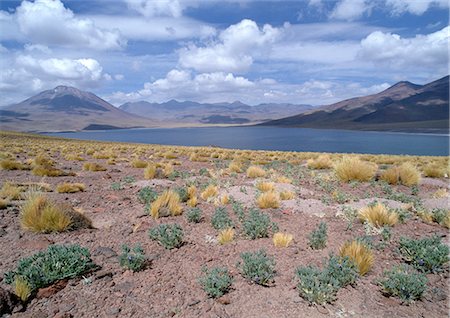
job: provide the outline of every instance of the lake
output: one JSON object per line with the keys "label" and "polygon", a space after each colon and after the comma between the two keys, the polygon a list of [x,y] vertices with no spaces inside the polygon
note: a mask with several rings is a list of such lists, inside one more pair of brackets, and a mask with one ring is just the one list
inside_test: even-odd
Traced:
{"label": "lake", "polygon": [[192,146],[217,146],[227,148],[259,150],[297,151],[320,152],[391,154],[420,155],[449,156],[449,136],[436,134],[414,134],[387,132],[376,132],[314,129],[302,128],[256,127],[204,127],[200,128],[166,128],[144,129],[128,129],[78,132],[50,133],[46,135],[87,140],[115,141],[139,143]]}

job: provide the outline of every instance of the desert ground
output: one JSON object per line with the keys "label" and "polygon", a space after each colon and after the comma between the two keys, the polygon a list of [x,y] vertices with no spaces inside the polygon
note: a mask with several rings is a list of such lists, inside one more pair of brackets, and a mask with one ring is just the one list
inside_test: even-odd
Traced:
{"label": "desert ground", "polygon": [[[0,216],[0,310],[4,317],[372,317],[446,317],[449,311],[448,229],[450,222],[448,199],[449,191],[449,157],[436,157],[255,151],[226,149],[215,147],[185,147],[71,140],[2,131],[0,135]],[[87,249],[93,265],[82,273],[54,279],[38,286],[30,275],[20,275],[19,262],[53,246],[76,244]],[[338,277],[327,280],[302,278],[296,273],[300,267],[324,271],[332,255],[338,257],[337,266],[357,272],[347,283],[334,283]],[[386,272],[401,265],[407,266],[409,274],[427,278],[420,287],[417,281],[400,281],[400,287],[413,288],[396,296],[394,280],[388,281]],[[162,224],[178,224],[183,234],[173,249],[150,234]],[[242,253],[263,250],[270,263],[252,270],[268,274],[267,281],[245,269]],[[361,260],[343,253],[343,244],[356,241],[364,249],[367,271],[361,271]],[[44,205],[70,219],[68,224],[40,224]],[[423,247],[420,257],[402,243],[408,239],[414,243],[426,237],[442,241],[433,249]],[[220,285],[212,276],[205,278],[213,267],[226,268],[231,284]],[[138,243],[142,249],[141,255],[121,252],[124,244],[133,249]],[[274,243],[274,233],[283,233],[286,241]],[[328,275],[345,275],[343,270]],[[41,203],[32,203],[39,198]],[[134,268],[129,263],[140,265]]]}

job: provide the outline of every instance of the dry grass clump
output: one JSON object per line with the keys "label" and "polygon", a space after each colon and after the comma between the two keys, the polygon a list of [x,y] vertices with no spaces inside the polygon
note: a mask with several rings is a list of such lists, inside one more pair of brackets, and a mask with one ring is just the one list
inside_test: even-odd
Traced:
{"label": "dry grass clump", "polygon": [[58,232],[62,232],[68,230],[72,224],[72,219],[62,206],[56,204],[43,195],[38,193],[30,193],[27,199],[21,208],[20,215],[20,220],[22,228],[35,232],[43,233]]}
{"label": "dry grass clump", "polygon": [[270,182],[260,182],[256,184],[257,189],[261,191],[262,192],[275,191],[275,187],[274,183]]}
{"label": "dry grass clump", "polygon": [[0,197],[5,199],[14,200],[18,200],[22,198],[22,188],[12,184],[9,182],[5,182],[0,190]]}
{"label": "dry grass clump", "polygon": [[222,194],[224,195],[221,195],[219,199],[219,203],[223,205],[226,205],[230,203],[230,197],[226,194]]}
{"label": "dry grass clump", "polygon": [[156,177],[157,173],[157,166],[153,163],[148,163],[147,167],[144,170],[144,178],[147,179],[152,179]]}
{"label": "dry grass clump", "polygon": [[389,184],[393,184],[395,185],[399,183],[400,181],[398,168],[396,167],[390,167],[381,173],[380,179],[388,183]]}
{"label": "dry grass clump", "polygon": [[315,169],[327,169],[332,168],[333,164],[333,163],[329,155],[320,155],[315,159],[309,159],[307,162],[307,164],[308,168]]}
{"label": "dry grass clump", "polygon": [[163,167],[163,174],[165,178],[166,176],[166,178],[170,176],[174,171],[173,165],[170,163],[166,163]]}
{"label": "dry grass clump", "polygon": [[33,166],[40,166],[47,167],[51,167],[55,164],[53,160],[47,156],[43,154],[39,154],[41,155],[36,156],[33,161]]}
{"label": "dry grass clump", "polygon": [[279,176],[274,180],[278,183],[292,184],[292,180],[290,178],[283,176]]}
{"label": "dry grass clump", "polygon": [[373,265],[374,261],[374,256],[372,250],[368,247],[362,243],[357,241],[358,240],[354,240],[349,242],[344,243],[340,250],[340,257],[348,257],[357,265],[359,273],[362,276],[369,272]]}
{"label": "dry grass clump", "polygon": [[283,191],[281,191],[280,194],[280,199],[284,201],[285,200],[291,200],[295,198],[295,193],[291,191],[287,190]]}
{"label": "dry grass clump", "polygon": [[195,207],[198,203],[197,194],[197,190],[196,186],[192,185],[190,186],[189,186],[187,190],[188,196],[188,198],[187,205],[191,207]]}
{"label": "dry grass clump", "polygon": [[420,173],[411,163],[407,162],[401,165],[398,169],[399,173],[399,177],[401,184],[405,185],[406,186],[411,186],[416,185],[419,183],[420,179]]}
{"label": "dry grass clump", "polygon": [[257,202],[258,207],[262,209],[273,208],[279,208],[280,204],[280,199],[279,194],[273,191],[269,191],[271,192],[266,192],[262,194],[258,197]]}
{"label": "dry grass clump", "polygon": [[439,188],[441,189],[435,190],[437,191],[433,193],[432,198],[443,198],[448,197],[448,194],[447,189],[443,188]]}
{"label": "dry grass clump", "polygon": [[137,168],[146,168],[148,164],[147,162],[139,159],[134,159],[131,164],[132,167]]}
{"label": "dry grass clump", "polygon": [[256,166],[251,166],[246,170],[247,177],[251,178],[255,178],[262,177],[266,176],[266,171],[260,167]]}
{"label": "dry grass clump", "polygon": [[67,183],[58,184],[56,188],[56,191],[59,193],[72,193],[81,192],[85,190],[85,185],[81,183],[69,183],[65,182]]}
{"label": "dry grass clump", "polygon": [[200,195],[203,200],[207,201],[208,199],[216,197],[218,194],[218,187],[212,184],[207,187],[206,188]]}
{"label": "dry grass clump", "polygon": [[359,219],[364,222],[368,223],[376,228],[381,228],[386,225],[391,226],[395,225],[398,221],[398,217],[397,213],[393,212],[389,212],[387,208],[382,204],[378,202],[374,205],[369,206],[362,208],[359,212]]}
{"label": "dry grass clump", "polygon": [[209,159],[207,157],[201,156],[198,154],[194,152],[195,153],[193,153],[189,156],[189,160],[192,162],[207,162]]}
{"label": "dry grass clump", "polygon": [[30,297],[32,290],[30,286],[26,280],[20,276],[16,276],[14,280],[14,292],[16,296],[24,302]]}
{"label": "dry grass clump", "polygon": [[273,243],[275,247],[288,247],[293,240],[293,235],[286,233],[285,233],[278,232],[273,235]]}
{"label": "dry grass clump", "polygon": [[40,176],[45,177],[43,176],[51,177],[55,177],[67,175],[65,172],[59,169],[53,168],[54,167],[45,166],[37,165],[39,166],[35,166],[32,170],[32,174],[38,176]]}
{"label": "dry grass clump", "polygon": [[368,181],[373,178],[377,169],[375,164],[363,161],[356,157],[344,156],[342,160],[337,163],[334,167],[334,170],[337,176],[341,181],[348,182],[353,180],[360,181]]}
{"label": "dry grass clump", "polygon": [[64,159],[68,161],[84,161],[85,159],[79,155],[77,154],[70,154],[66,155]]}
{"label": "dry grass clump", "polygon": [[151,204],[151,208],[150,212],[152,217],[156,219],[160,217],[173,216],[177,216],[182,214],[182,207],[180,203],[180,199],[179,195],[175,192],[171,190],[166,190]]}
{"label": "dry grass clump", "polygon": [[437,163],[427,164],[423,169],[424,176],[434,178],[440,178],[445,177],[446,173],[446,169],[445,166],[442,166]]}
{"label": "dry grass clump", "polygon": [[83,170],[88,171],[95,171],[93,172],[100,171],[106,171],[107,169],[101,165],[96,163],[88,162],[83,165]]}
{"label": "dry grass clump", "polygon": [[111,154],[104,152],[96,152],[92,154],[92,157],[95,159],[107,159],[111,158]]}
{"label": "dry grass clump", "polygon": [[0,161],[0,166],[2,170],[24,170],[24,165],[21,163],[11,159],[4,159]]}
{"label": "dry grass clump", "polygon": [[219,234],[217,239],[219,244],[223,245],[233,241],[235,233],[235,230],[232,228],[229,228],[222,230]]}
{"label": "dry grass clump", "polygon": [[228,167],[229,171],[232,172],[237,173],[241,173],[242,171],[242,164],[239,162],[234,161],[230,163]]}

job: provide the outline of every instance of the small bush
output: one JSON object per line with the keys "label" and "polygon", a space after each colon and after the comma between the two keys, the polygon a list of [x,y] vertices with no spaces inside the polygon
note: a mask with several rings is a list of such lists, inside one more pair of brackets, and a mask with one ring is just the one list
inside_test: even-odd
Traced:
{"label": "small bush", "polygon": [[140,202],[145,204],[149,204],[153,202],[157,199],[158,195],[156,191],[154,191],[151,187],[147,186],[144,186],[138,193],[138,198]]}
{"label": "small bush", "polygon": [[434,208],[436,209],[431,210],[432,218],[433,216],[433,221],[448,228],[449,228],[450,222],[450,210],[448,209],[444,209]]}
{"label": "small bush", "polygon": [[332,168],[333,164],[332,160],[331,160],[330,156],[326,155],[320,155],[315,159],[309,159],[307,162],[307,164],[308,168],[315,169],[327,169]]}
{"label": "small bush", "polygon": [[92,172],[101,171],[106,171],[107,169],[99,164],[95,163],[87,162],[83,165],[83,170],[88,171],[94,171]]}
{"label": "small bush", "polygon": [[131,166],[134,168],[146,168],[148,164],[147,162],[142,160],[136,159],[132,161]]}
{"label": "small bush", "polygon": [[23,278],[19,276],[16,276],[13,283],[14,287],[14,291],[15,295],[19,297],[22,302],[24,302],[31,296],[32,290],[30,286],[27,281]]}
{"label": "small bush", "polygon": [[182,214],[182,208],[179,197],[177,193],[171,190],[166,190],[152,203],[150,211],[152,216],[156,219],[160,217],[172,216],[176,216]]}
{"label": "small bush", "polygon": [[187,202],[189,198],[189,194],[187,188],[183,187],[177,187],[179,188],[175,188],[175,192],[177,193],[179,197],[181,202]]}
{"label": "small bush", "polygon": [[275,186],[273,182],[260,182],[256,184],[256,187],[259,191],[264,192],[275,191]]}
{"label": "small bush", "polygon": [[242,224],[245,235],[251,239],[255,239],[259,238],[268,237],[270,229],[274,232],[274,228],[277,229],[277,226],[272,223],[269,216],[263,213],[256,209],[251,209],[247,217]]}
{"label": "small bush", "polygon": [[327,239],[327,225],[325,222],[321,222],[315,230],[310,233],[308,237],[309,239],[309,246],[313,249],[317,250],[318,249],[322,249],[326,247]]}
{"label": "small bush", "polygon": [[242,261],[237,264],[240,269],[242,276],[247,279],[254,282],[259,285],[268,286],[272,283],[275,275],[275,262],[274,258],[270,257],[266,254],[265,250],[261,249],[261,250],[254,252],[245,252],[241,254]]}
{"label": "small bush", "polygon": [[14,185],[9,182],[5,182],[2,187],[0,191],[0,197],[7,199],[14,200],[18,200],[22,198],[22,188],[19,187]]}
{"label": "small bush", "polygon": [[240,173],[242,172],[242,164],[241,164],[237,162],[231,162],[228,167],[228,169],[231,171],[229,172]]}
{"label": "small bush", "polygon": [[398,217],[397,213],[393,212],[389,212],[386,207],[382,204],[378,202],[374,205],[370,205],[364,208],[359,211],[359,218],[362,222],[366,222],[376,228],[381,228],[385,226],[394,226],[398,221]]}
{"label": "small bush", "polygon": [[408,304],[415,300],[419,300],[426,289],[427,279],[425,275],[420,273],[416,273],[407,266],[403,264],[402,266],[394,267],[389,271],[385,271],[383,277],[384,279],[380,281],[384,293],[389,296],[394,296],[400,298],[404,302]]}
{"label": "small bush", "polygon": [[257,204],[259,208],[264,209],[271,208],[275,208],[273,209],[279,208],[280,204],[280,199],[278,193],[272,191],[270,192],[266,192],[260,195],[257,200]]}
{"label": "small bush", "polygon": [[395,185],[399,183],[400,181],[399,172],[397,167],[392,167],[382,172],[380,179],[388,183],[389,184],[393,184]]}
{"label": "small bush", "polygon": [[419,271],[426,273],[436,273],[443,270],[443,265],[449,261],[449,247],[445,244],[441,243],[441,238],[437,236],[434,236],[416,240],[405,237],[400,237],[399,248],[400,252],[404,259]]}
{"label": "small bush", "polygon": [[263,169],[257,166],[251,166],[246,170],[247,177],[252,178],[264,177],[266,175],[266,171]]}
{"label": "small bush", "polygon": [[147,179],[152,179],[156,177],[157,175],[157,168],[155,164],[151,163],[149,163],[144,170],[144,178]]}
{"label": "small bush", "polygon": [[200,223],[202,218],[202,213],[200,208],[193,208],[189,210],[188,210],[186,214],[186,217],[189,223]]}
{"label": "small bush", "polygon": [[411,164],[407,162],[408,163],[404,163],[398,168],[400,183],[406,186],[411,186],[416,185],[419,183],[420,179],[420,172]]}
{"label": "small bush", "polygon": [[46,177],[44,176],[51,177],[55,177],[67,175],[64,171],[51,167],[46,166],[42,166],[38,165],[40,166],[35,166],[32,170],[32,174],[37,176]]}
{"label": "small bush", "polygon": [[227,229],[228,228],[233,227],[233,222],[230,217],[227,211],[224,207],[217,207],[211,219],[211,223],[214,229],[219,230]]}
{"label": "small bush", "polygon": [[203,276],[199,278],[199,282],[203,289],[209,297],[216,298],[220,297],[228,292],[232,284],[233,280],[231,275],[226,267],[215,267],[210,269],[204,268],[202,270]]}
{"label": "small bush", "polygon": [[[20,283],[19,289],[23,291],[18,296],[26,298],[25,296],[36,290],[50,285],[56,281],[79,276],[98,267],[91,261],[89,250],[78,245],[50,245],[45,251],[41,251],[29,257],[20,260],[15,270],[5,273],[5,281],[7,284]],[[25,283],[30,290],[26,293]],[[16,284],[16,292],[18,287]]]}
{"label": "small bush", "polygon": [[280,192],[280,199],[283,200],[291,200],[295,198],[295,193],[291,191],[284,191]]}
{"label": "small bush", "polygon": [[362,276],[366,274],[372,267],[374,262],[374,258],[372,250],[366,245],[356,240],[352,240],[354,241],[344,243],[344,244],[340,249],[340,257],[347,257],[357,265],[359,273]]}
{"label": "small bush", "polygon": [[183,231],[180,225],[176,224],[161,224],[149,230],[148,234],[149,234],[150,239],[158,241],[163,247],[167,249],[171,249],[180,247],[183,243]]}
{"label": "small bush", "polygon": [[226,244],[232,241],[233,241],[235,233],[235,232],[233,228],[227,228],[229,229],[225,229],[220,232],[217,239],[219,244],[222,245]]}
{"label": "small bush", "polygon": [[293,235],[286,233],[285,233],[278,232],[273,235],[273,243],[275,247],[288,247],[292,241],[293,239]]}
{"label": "small bush", "polygon": [[202,195],[200,195],[203,200],[207,201],[208,199],[216,197],[218,194],[218,190],[217,186],[215,186],[211,184],[200,194]]}
{"label": "small bush", "polygon": [[85,189],[85,185],[81,183],[63,183],[58,185],[57,184],[56,191],[59,193],[70,193],[83,192]]}
{"label": "small bush", "polygon": [[368,181],[373,178],[377,169],[376,165],[371,163],[362,161],[355,157],[351,157],[345,156],[342,160],[335,165],[334,169],[337,176],[341,181],[348,182],[353,180],[360,181]]}
{"label": "small bush", "polygon": [[22,170],[25,168],[23,164],[14,160],[8,159],[4,159],[0,161],[0,166],[2,170]]}
{"label": "small bush", "polygon": [[141,244],[137,244],[133,249],[126,245],[122,245],[122,252],[119,258],[119,262],[121,267],[135,272],[141,271],[145,268],[147,260],[144,251],[140,245]]}
{"label": "small bush", "polygon": [[300,281],[297,287],[301,297],[310,302],[317,304],[332,303],[336,298],[337,291],[341,288],[353,283],[357,280],[358,274],[355,265],[347,258],[338,257],[331,255],[322,270],[314,266],[298,267],[296,273]]}
{"label": "small bush", "polygon": [[445,167],[439,165],[439,164],[434,163],[432,164],[427,165],[423,168],[423,172],[426,177],[437,178],[442,178],[445,176],[446,172]]}

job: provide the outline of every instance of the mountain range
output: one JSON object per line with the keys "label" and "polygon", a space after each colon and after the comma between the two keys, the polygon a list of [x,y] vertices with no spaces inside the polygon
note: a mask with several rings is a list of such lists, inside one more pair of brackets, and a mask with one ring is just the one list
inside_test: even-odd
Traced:
{"label": "mountain range", "polygon": [[0,129],[32,132],[92,130],[122,128],[191,126],[214,125],[252,125],[256,124],[270,126],[317,128],[326,129],[383,130],[417,132],[449,132],[449,75],[438,80],[424,85],[417,85],[406,81],[400,82],[381,92],[376,94],[348,99],[334,104],[318,107],[301,104],[264,104],[250,106],[238,101],[231,103],[200,103],[189,101],[181,102],[174,100],[163,103],[150,103],[145,101],[125,103],[118,108],[92,93],[65,86],[59,86],[53,89],[44,91],[17,104],[0,108]]}
{"label": "mountain range", "polygon": [[449,129],[449,75],[425,85],[418,85],[405,81],[400,82],[379,93],[367,96],[354,98],[318,108],[293,116],[266,122],[260,125],[272,126],[337,129],[368,130],[381,131],[385,130],[394,131],[421,132],[443,132],[448,133]]}

